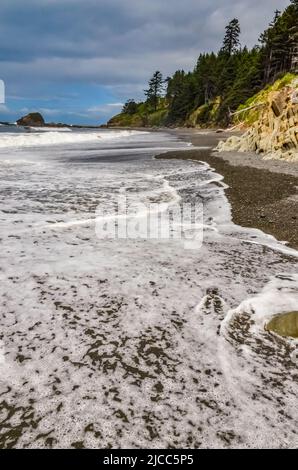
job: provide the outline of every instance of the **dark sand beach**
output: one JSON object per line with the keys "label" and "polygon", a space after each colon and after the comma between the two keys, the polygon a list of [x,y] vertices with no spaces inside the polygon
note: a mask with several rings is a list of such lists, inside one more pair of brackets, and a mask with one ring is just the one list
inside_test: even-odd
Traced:
{"label": "dark sand beach", "polygon": [[226,194],[231,204],[234,223],[246,227],[257,228],[275,237],[281,241],[286,241],[290,247],[298,249],[298,223],[297,206],[298,196],[297,192],[298,184],[298,162],[289,162],[278,160],[265,160],[259,155],[251,153],[227,152],[220,153],[213,151],[219,141],[231,135],[227,133],[217,133],[213,131],[197,131],[185,129],[174,131],[182,139],[191,142],[194,146],[207,148],[170,152],[162,155],[157,158],[168,158],[189,159],[207,162],[215,171],[224,177],[224,181],[228,186]]}

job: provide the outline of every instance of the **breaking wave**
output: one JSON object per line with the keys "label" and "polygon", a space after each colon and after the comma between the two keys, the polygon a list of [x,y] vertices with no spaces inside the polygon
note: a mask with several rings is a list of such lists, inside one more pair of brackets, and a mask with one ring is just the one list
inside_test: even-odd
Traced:
{"label": "breaking wave", "polygon": [[77,144],[89,142],[95,142],[99,140],[104,141],[109,141],[118,140],[122,138],[128,138],[131,136],[142,133],[137,131],[122,131],[98,132],[67,132],[55,131],[41,132],[39,131],[35,133],[2,133],[0,136],[0,148],[18,148],[55,145],[66,144]]}

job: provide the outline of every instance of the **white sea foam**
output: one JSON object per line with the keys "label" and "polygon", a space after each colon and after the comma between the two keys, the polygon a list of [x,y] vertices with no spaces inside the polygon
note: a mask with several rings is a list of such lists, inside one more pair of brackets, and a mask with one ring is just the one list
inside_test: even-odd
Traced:
{"label": "white sea foam", "polygon": [[[238,307],[229,311],[221,325],[221,334],[218,343],[218,356],[229,392],[239,410],[238,429],[242,429],[243,435],[248,435],[251,429],[256,429],[255,447],[262,448],[297,447],[297,438],[289,439],[286,444],[284,440],[291,426],[289,421],[298,422],[297,401],[297,375],[298,341],[293,339],[279,338],[265,331],[266,324],[276,313],[285,313],[298,310],[298,277],[296,273],[275,275],[257,294],[242,301]],[[267,439],[264,429],[264,420],[271,424],[270,440]]]}
{"label": "white sea foam", "polygon": [[[1,249],[0,284],[2,349],[5,357],[0,366],[2,407],[0,417],[0,443],[2,447],[70,447],[74,446],[132,448],[265,447],[297,447],[297,366],[291,360],[291,344],[273,339],[262,327],[262,311],[269,314],[295,306],[294,291],[297,259],[288,251],[286,255],[279,251],[280,244],[260,232],[234,226],[221,178],[206,165],[188,161],[150,159],[159,148],[181,148],[181,144],[165,134],[129,134],[105,155],[104,146],[62,147],[54,152],[50,149],[3,150],[3,154],[32,157],[32,164],[0,165],[1,193],[0,203]],[[94,223],[97,208],[101,207],[111,217],[119,197],[127,196],[131,203],[156,201],[168,204],[199,203],[204,205],[204,243],[201,249],[186,250],[181,240],[104,240],[96,237]]]}
{"label": "white sea foam", "polygon": [[230,311],[223,323],[223,328],[228,328],[233,318],[240,315],[249,314],[255,325],[259,327],[262,331],[266,322],[275,314],[280,314],[298,310],[298,274],[288,275],[289,276],[282,275],[272,278],[268,284],[257,295],[242,302],[237,309]]}
{"label": "white sea foam", "polygon": [[0,133],[0,148],[19,148],[41,146],[48,146],[66,144],[78,144],[90,142],[97,142],[98,140],[105,141],[111,141],[125,138],[126,139],[138,133],[138,131],[90,132],[70,132],[49,130],[45,133],[43,128],[43,132],[25,133]]}
{"label": "white sea foam", "polygon": [[56,132],[54,131],[61,132],[72,132],[72,129],[68,127],[40,127],[30,126],[30,129],[32,129],[32,131],[39,132]]}

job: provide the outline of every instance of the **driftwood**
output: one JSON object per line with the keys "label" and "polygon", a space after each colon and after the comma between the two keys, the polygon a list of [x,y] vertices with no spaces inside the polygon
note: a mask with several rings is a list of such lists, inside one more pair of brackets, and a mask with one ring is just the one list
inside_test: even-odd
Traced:
{"label": "driftwood", "polygon": [[254,105],[243,109],[239,111],[233,112],[235,113],[230,113],[230,116],[234,116],[242,113],[249,110],[256,108],[261,107],[266,105],[266,103],[260,103],[255,105]]}

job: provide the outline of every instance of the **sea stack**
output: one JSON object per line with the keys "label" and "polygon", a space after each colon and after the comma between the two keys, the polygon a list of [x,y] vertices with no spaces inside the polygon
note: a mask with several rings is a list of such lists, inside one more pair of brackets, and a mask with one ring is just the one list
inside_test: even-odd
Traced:
{"label": "sea stack", "polygon": [[45,125],[45,122],[43,116],[38,112],[33,112],[35,113],[30,113],[23,117],[16,121],[19,126],[34,126],[41,127]]}

